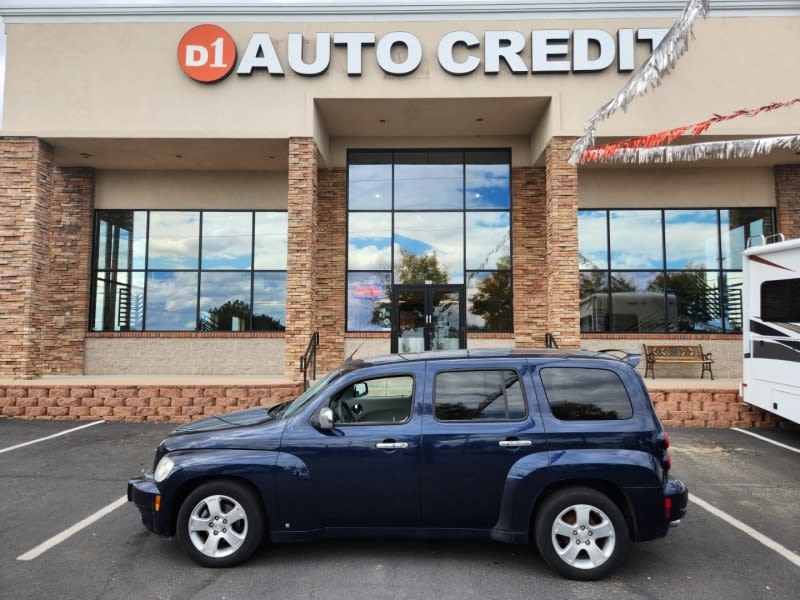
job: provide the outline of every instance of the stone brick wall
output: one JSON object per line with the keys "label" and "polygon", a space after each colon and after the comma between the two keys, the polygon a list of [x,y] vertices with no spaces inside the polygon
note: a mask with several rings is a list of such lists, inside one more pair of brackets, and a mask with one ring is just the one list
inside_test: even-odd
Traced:
{"label": "stone brick wall", "polygon": [[745,403],[741,402],[737,390],[722,389],[684,390],[650,390],[650,395],[660,419],[665,428],[680,427],[699,427],[722,428],[737,427],[741,428],[760,427],[777,427],[789,429],[797,429],[798,425],[775,415]]}
{"label": "stone brick wall", "polygon": [[317,191],[318,182],[317,169],[317,148],[313,138],[289,138],[288,196],[288,250],[285,341],[285,376],[293,378],[302,378],[299,368],[300,360],[308,345],[311,334],[316,330],[315,312],[317,288],[316,283],[316,269],[318,262],[318,214]]}
{"label": "stone brick wall", "polygon": [[345,347],[346,261],[347,243],[346,239],[347,223],[346,196],[346,170],[342,168],[319,169],[318,194],[318,233],[320,241],[317,256],[319,267],[316,274],[316,324],[320,334],[320,347],[318,351],[317,371],[319,375],[337,366],[345,358]]}
{"label": "stone brick wall", "polygon": [[800,238],[800,165],[777,165],[775,169],[775,192],[777,212],[777,233],[783,233],[786,239],[793,239]]}
{"label": "stone brick wall", "polygon": [[48,235],[53,183],[52,178],[52,148],[37,139],[1,138],[0,143],[0,267],[0,341],[2,348],[0,355],[0,376],[26,378],[38,375],[44,362],[43,349],[45,328],[48,322],[45,313],[48,308]]}
{"label": "stone brick wall", "polygon": [[144,422],[186,422],[235,410],[261,406],[271,406],[293,398],[302,392],[302,384],[263,386],[200,385],[196,386],[176,385],[37,385],[21,384],[10,386],[0,387],[0,415],[13,418],[70,420],[81,419]]}
{"label": "stone brick wall", "polygon": [[578,168],[568,162],[573,138],[552,138],[546,149],[546,203],[547,285],[548,331],[554,335],[562,348],[580,348],[579,293],[578,238],[577,218],[578,200]]}
{"label": "stone brick wall", "polygon": [[512,169],[512,226],[514,330],[515,338],[511,344],[520,347],[543,347],[547,325],[548,299],[546,266],[547,262],[546,227],[546,174],[544,168],[518,167]]}
{"label": "stone brick wall", "polygon": [[94,170],[85,168],[55,168],[49,230],[48,285],[44,298],[46,302],[43,312],[45,319],[43,326],[44,342],[42,350],[43,363],[38,371],[42,374],[82,374],[84,366],[84,342],[89,316],[89,304],[92,240],[92,218],[94,191]]}
{"label": "stone brick wall", "polygon": [[[293,398],[301,393],[303,387],[296,383],[266,386],[230,385],[50,385],[21,382],[0,387],[0,416],[13,418],[71,420],[106,420],[159,423],[167,422],[182,423],[235,410],[261,406],[271,406]],[[666,428],[683,427],[773,427],[797,429],[798,425],[741,402],[735,389],[650,390],[657,413]]]}

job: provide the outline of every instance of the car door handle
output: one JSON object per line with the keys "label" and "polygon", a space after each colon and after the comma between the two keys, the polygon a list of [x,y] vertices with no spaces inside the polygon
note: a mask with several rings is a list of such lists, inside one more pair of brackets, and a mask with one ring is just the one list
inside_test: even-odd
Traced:
{"label": "car door handle", "polygon": [[387,441],[381,442],[376,444],[376,448],[386,450],[405,449],[409,447],[407,442],[392,442]]}
{"label": "car door handle", "polygon": [[524,447],[532,445],[532,440],[504,440],[499,442],[499,446],[504,447]]}

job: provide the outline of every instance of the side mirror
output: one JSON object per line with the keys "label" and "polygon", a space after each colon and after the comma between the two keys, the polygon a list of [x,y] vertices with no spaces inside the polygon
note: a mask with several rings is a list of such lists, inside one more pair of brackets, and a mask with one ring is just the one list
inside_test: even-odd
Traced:
{"label": "side mirror", "polygon": [[353,387],[353,398],[359,398],[367,395],[368,391],[368,386],[366,382],[358,382]]}
{"label": "side mirror", "polygon": [[326,431],[334,429],[334,415],[333,411],[330,407],[326,406],[318,410],[313,425],[320,430]]}

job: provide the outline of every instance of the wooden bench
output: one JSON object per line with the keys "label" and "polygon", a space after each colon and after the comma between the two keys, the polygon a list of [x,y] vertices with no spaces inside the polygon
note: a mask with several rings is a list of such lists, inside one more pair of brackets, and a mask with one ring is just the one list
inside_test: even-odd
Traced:
{"label": "wooden bench", "polygon": [[702,365],[701,377],[702,379],[707,371],[713,381],[713,373],[711,367],[713,361],[711,357],[712,353],[704,353],[701,345],[677,345],[655,344],[643,344],[646,363],[645,378],[649,372],[654,380],[654,367],[655,363],[673,364],[678,363],[693,363]]}

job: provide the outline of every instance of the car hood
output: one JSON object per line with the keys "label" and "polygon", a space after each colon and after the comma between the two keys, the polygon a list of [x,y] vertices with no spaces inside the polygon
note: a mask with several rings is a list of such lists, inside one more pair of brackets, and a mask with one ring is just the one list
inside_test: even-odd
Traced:
{"label": "car hood", "polygon": [[163,440],[157,449],[156,463],[165,453],[184,450],[215,449],[239,449],[269,451],[278,449],[283,431],[286,423],[286,419],[271,415],[269,409],[257,408],[220,415],[185,424],[178,427]]}

